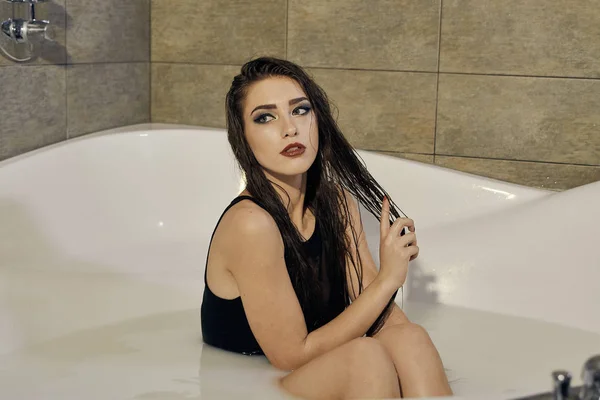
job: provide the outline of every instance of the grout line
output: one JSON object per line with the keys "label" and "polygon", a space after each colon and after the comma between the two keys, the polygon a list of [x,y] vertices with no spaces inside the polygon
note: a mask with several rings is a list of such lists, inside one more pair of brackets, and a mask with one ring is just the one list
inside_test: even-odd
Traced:
{"label": "grout line", "polygon": [[438,37],[438,50],[437,65],[437,69],[438,75],[440,71],[441,57],[441,44],[442,34],[443,12],[443,0],[440,0],[439,16]]}
{"label": "grout line", "polygon": [[242,66],[242,64],[222,63],[213,63],[185,62],[181,62],[161,61],[153,61],[153,64],[168,65],[184,65],[211,66],[215,66],[234,67],[238,68]]}
{"label": "grout line", "polygon": [[303,65],[304,68],[316,69],[329,70],[354,71],[377,72],[395,72],[414,73],[429,74],[433,74],[437,71],[429,71],[407,70],[401,70],[379,69],[356,68],[342,67],[337,67],[317,66]]}
{"label": "grout line", "polygon": [[[438,128],[438,120],[439,98],[439,89],[440,73],[441,51],[442,24],[443,10],[443,0],[440,0],[438,35],[438,50],[437,63],[436,86],[436,99],[435,103],[434,126],[433,150],[434,156],[436,153],[437,134]],[[434,163],[435,161],[435,155],[434,157]]]}
{"label": "grout line", "polygon": [[68,46],[68,37],[67,32],[68,28],[67,24],[68,16],[68,1],[70,0],[65,0],[64,7],[64,22],[65,44],[65,62],[64,67],[65,91],[64,95],[65,99],[65,122],[66,136],[66,140],[70,140],[69,119],[68,94],[69,93],[68,68],[68,59],[69,55]]}
{"label": "grout line", "polygon": [[[63,66],[68,67],[79,66],[92,65],[115,64],[145,64],[149,61],[145,60],[143,61],[112,61],[90,62],[64,63],[33,64],[19,64],[11,65],[13,64],[5,65],[0,65],[0,68],[17,66],[20,68],[25,68],[51,66]],[[188,64],[186,63],[180,63],[183,64]]]}
{"label": "grout line", "polygon": [[[493,74],[485,73],[455,72],[446,72],[440,71],[439,75],[454,75],[477,76],[483,76],[525,78],[552,79],[586,80],[593,81],[600,81],[600,76],[596,77],[550,76],[522,75]],[[397,72],[423,74],[437,74],[436,71],[399,70],[370,69],[358,68],[318,67],[312,67],[308,65],[303,65],[304,68],[329,70],[348,71],[381,72]],[[48,65],[61,66],[89,65],[90,64],[114,64],[127,63],[131,64],[140,63],[147,63],[147,60],[136,60],[132,61],[110,61],[88,62],[63,63],[47,64],[23,64],[18,67],[25,68]],[[163,61],[155,61],[154,64],[171,64],[194,65],[225,66],[240,67],[242,64],[222,63],[181,62]],[[4,68],[14,66],[10,64],[8,65],[0,65],[0,68]]]}
{"label": "grout line", "polygon": [[589,164],[561,162],[545,161],[535,160],[515,159],[511,159],[488,157],[480,157],[459,155],[439,154],[423,153],[419,152],[401,151],[388,150],[374,149],[365,149],[361,148],[356,150],[362,150],[372,152],[391,153],[404,154],[417,155],[434,156],[434,162],[437,157],[449,157],[482,160],[504,161],[513,162],[535,163],[540,164],[570,165],[576,166],[593,167],[600,167],[600,164]]}
{"label": "grout line", "polygon": [[507,161],[510,162],[518,162],[529,163],[544,164],[563,165],[568,166],[572,165],[572,166],[595,167],[600,167],[600,164],[591,164],[568,162],[545,161],[539,160],[513,159],[509,159],[489,157],[480,157],[459,155],[441,154],[436,154],[436,156],[447,157],[460,158],[482,160]]}
{"label": "grout line", "polygon": [[67,65],[69,64],[68,59],[69,61],[68,40],[68,28],[69,30],[68,21],[68,0],[65,0],[64,5],[64,15],[63,13],[64,21],[64,26],[63,24],[64,32],[64,36],[65,34],[64,41],[65,54],[64,57],[64,64]]}
{"label": "grout line", "polygon": [[[600,76],[594,78],[590,77],[549,76],[523,75],[490,74],[484,73],[454,72],[447,72],[439,71],[439,74],[452,75],[482,76],[515,77],[519,78],[524,77],[529,78],[552,79],[569,79],[600,81]],[[351,71],[380,72],[400,72],[409,73],[432,74],[438,74],[436,71],[401,70],[377,69],[356,68],[338,67],[331,67],[317,66],[303,65],[304,68],[328,70]],[[238,67],[242,64],[222,63],[190,62],[160,61],[155,61],[156,64],[172,64],[195,65],[231,66]]]}
{"label": "grout line", "polygon": [[481,76],[496,77],[503,77],[526,78],[549,79],[562,79],[585,80],[590,80],[595,81],[600,80],[600,76],[596,77],[586,77],[564,76],[556,76],[550,75],[544,76],[538,75],[516,74],[487,73],[464,72],[446,71],[440,71],[440,74],[451,75]]}
{"label": "grout line", "polygon": [[153,0],[149,0],[149,14],[148,18],[149,32],[148,30],[149,35],[148,62],[148,93],[149,97],[148,108],[148,112],[149,122],[152,123],[152,42],[153,38],[152,31],[152,16]]}
{"label": "grout line", "polygon": [[407,151],[397,151],[383,150],[363,149],[356,149],[358,150],[362,150],[372,152],[381,152],[390,153],[403,154],[420,155],[431,156],[434,154],[430,153],[413,152]]}
{"label": "grout line", "polygon": [[65,118],[66,140],[70,140],[69,129],[69,119],[68,94],[69,90],[68,75],[67,67],[66,66],[62,68],[64,68],[65,90],[64,96],[65,104]]}
{"label": "grout line", "polygon": [[287,61],[288,57],[288,41],[289,21],[289,0],[286,0],[286,21],[285,40],[285,58]]}
{"label": "grout line", "polygon": [[[403,70],[394,70],[372,69],[350,68],[326,67],[313,67],[309,65],[304,65],[303,63],[303,68],[318,69],[330,70],[355,71],[378,72],[404,72],[415,73],[432,74],[437,73],[434,71],[425,71]],[[242,64],[220,63],[191,62],[158,61],[155,61],[154,63],[161,64],[173,64],[196,65],[202,65],[225,66],[229,66],[238,67]]]}

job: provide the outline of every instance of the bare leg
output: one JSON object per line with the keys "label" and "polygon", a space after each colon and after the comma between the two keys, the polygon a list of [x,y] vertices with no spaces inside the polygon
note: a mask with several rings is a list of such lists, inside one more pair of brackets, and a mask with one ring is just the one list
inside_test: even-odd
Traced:
{"label": "bare leg", "polygon": [[389,326],[382,329],[374,338],[383,344],[392,358],[399,378],[403,397],[448,396],[452,394],[439,354],[425,329],[418,325],[410,322]]}
{"label": "bare leg", "polygon": [[339,399],[362,398],[398,398],[400,394],[398,379],[393,362],[384,346],[374,338],[357,338],[318,357],[292,372],[281,380],[281,384],[284,389],[293,395],[311,399]]}

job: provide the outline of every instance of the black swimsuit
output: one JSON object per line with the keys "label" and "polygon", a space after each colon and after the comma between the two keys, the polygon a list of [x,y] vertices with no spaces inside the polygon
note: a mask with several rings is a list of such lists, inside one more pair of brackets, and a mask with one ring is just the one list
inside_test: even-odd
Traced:
{"label": "black swimsuit", "polygon": [[[211,291],[207,283],[205,266],[205,287],[201,309],[201,321],[203,340],[207,344],[230,351],[245,354],[264,354],[252,332],[245,314],[241,298],[229,299],[220,298]],[[316,220],[314,232],[310,238],[302,244],[307,252],[310,259],[320,265],[320,274],[323,285],[323,308],[318,315],[304,315],[308,331],[310,332],[329,322],[341,313],[346,308],[346,302],[341,293],[340,286],[346,282],[330,282],[328,270],[320,261],[324,258],[321,235],[318,220]],[[228,206],[219,219],[211,237],[211,243],[218,225],[226,212],[234,205],[243,200],[247,199],[264,208],[257,199],[249,196],[238,196]],[[286,247],[284,255],[286,263],[289,269],[288,251]],[[206,265],[208,265],[208,253]]]}

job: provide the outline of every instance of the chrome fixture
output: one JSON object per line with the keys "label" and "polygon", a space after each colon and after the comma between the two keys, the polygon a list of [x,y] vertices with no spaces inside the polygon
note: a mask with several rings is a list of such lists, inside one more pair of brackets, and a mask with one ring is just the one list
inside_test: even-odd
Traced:
{"label": "chrome fixture", "polygon": [[553,371],[552,375],[554,386],[554,396],[555,400],[569,400],[570,383],[572,378],[570,373],[566,371]]}
{"label": "chrome fixture", "polygon": [[[53,28],[48,20],[40,20],[36,18],[36,4],[46,2],[49,0],[3,0],[6,2],[13,3],[13,7],[18,7],[18,4],[27,4],[29,8],[29,14],[28,19],[16,19],[10,18],[4,21],[0,25],[0,49],[10,59],[17,62],[23,62],[31,60],[34,56],[34,51],[37,44],[44,40],[53,41],[55,36]],[[25,55],[25,58],[20,58],[10,53],[20,53]]]}
{"label": "chrome fixture", "polygon": [[582,375],[583,385],[580,394],[579,398],[582,400],[600,400],[600,355],[591,358],[586,362],[584,366]]}
{"label": "chrome fixture", "polygon": [[568,371],[557,370],[552,373],[553,387],[553,391],[535,395],[520,398],[517,400],[600,400],[600,354],[588,359],[583,366],[582,375],[583,386],[573,387],[570,386],[572,377]]}

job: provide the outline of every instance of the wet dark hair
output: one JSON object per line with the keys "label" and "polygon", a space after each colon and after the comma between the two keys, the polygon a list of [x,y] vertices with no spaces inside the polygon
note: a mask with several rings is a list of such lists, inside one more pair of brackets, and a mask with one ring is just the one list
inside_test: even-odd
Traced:
{"label": "wet dark hair", "polygon": [[[248,62],[241,69],[241,73],[234,78],[226,99],[226,112],[228,139],[247,184],[246,190],[261,203],[274,219],[279,228],[285,246],[292,254],[286,254],[292,261],[287,268],[304,315],[319,315],[320,303],[322,296],[320,280],[315,267],[310,265],[302,247],[302,236],[291,221],[285,205],[273,186],[278,184],[268,180],[253,153],[244,134],[243,105],[249,86],[269,77],[288,77],[298,83],[311,103],[318,125],[318,152],[315,160],[307,172],[305,207],[311,210],[319,222],[324,252],[322,260],[330,271],[331,283],[344,282],[334,290],[342,291],[347,307],[351,302],[347,268],[353,268],[358,278],[359,293],[354,293],[357,297],[364,289],[362,280],[363,270],[360,255],[355,259],[351,255],[351,243],[345,231],[349,223],[352,233],[352,238],[358,250],[358,236],[351,220],[348,205],[342,189],[346,190],[380,221],[382,200],[385,194],[390,201],[390,213],[396,218],[400,216],[399,210],[385,191],[369,173],[352,147],[342,134],[332,114],[330,103],[325,93],[301,67],[289,61],[268,57],[261,57]],[[395,295],[366,334],[371,337],[380,330],[392,309]],[[307,326],[309,333],[317,326]],[[346,258],[351,260],[351,266],[346,264]],[[329,321],[320,321],[319,325]]]}

